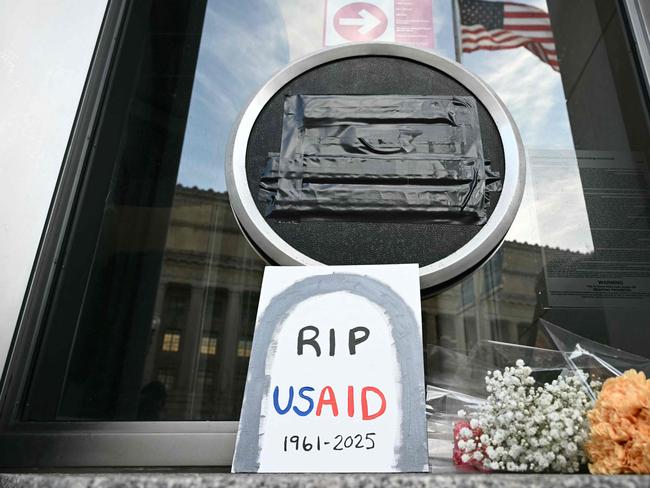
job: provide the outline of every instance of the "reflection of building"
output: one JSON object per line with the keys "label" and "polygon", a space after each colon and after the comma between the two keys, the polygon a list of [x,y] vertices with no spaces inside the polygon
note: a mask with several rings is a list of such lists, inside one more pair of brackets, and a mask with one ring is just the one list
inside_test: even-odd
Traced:
{"label": "reflection of building", "polygon": [[[232,214],[226,194],[177,186],[174,199],[144,376],[144,386],[159,381],[166,391],[166,401],[160,419],[230,419],[238,418],[247,370],[259,292],[264,264],[245,241]],[[540,310],[538,295],[542,273],[542,249],[537,246],[507,241],[487,263],[459,284],[422,302],[425,342],[468,352],[480,340],[488,339],[532,345],[539,341],[534,322]]]}
{"label": "reflection of building", "polygon": [[[478,341],[491,340],[528,345],[544,346],[545,337],[539,335],[535,322],[541,314],[545,299],[544,292],[542,247],[534,245],[506,241],[499,250],[488,262],[457,285],[441,294],[422,301],[425,342],[435,344],[468,354]],[[577,259],[584,255],[567,251],[554,250],[556,254]]]}
{"label": "reflection of building", "polygon": [[226,194],[178,186],[175,194],[152,327],[150,347],[145,368],[145,382],[159,381],[166,387],[167,399],[162,418],[171,419],[230,419],[238,417],[252,339],[252,331],[259,294],[263,264],[242,236],[232,215]]}

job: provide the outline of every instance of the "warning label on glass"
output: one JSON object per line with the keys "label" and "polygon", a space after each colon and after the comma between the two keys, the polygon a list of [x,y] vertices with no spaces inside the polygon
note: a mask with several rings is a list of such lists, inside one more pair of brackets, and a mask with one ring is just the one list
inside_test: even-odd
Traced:
{"label": "warning label on glass", "polygon": [[558,249],[543,249],[548,304],[552,306],[571,307],[618,307],[647,305],[650,298],[650,179],[645,161],[640,155],[631,153],[583,151],[576,153],[594,248],[592,252],[569,252]]}

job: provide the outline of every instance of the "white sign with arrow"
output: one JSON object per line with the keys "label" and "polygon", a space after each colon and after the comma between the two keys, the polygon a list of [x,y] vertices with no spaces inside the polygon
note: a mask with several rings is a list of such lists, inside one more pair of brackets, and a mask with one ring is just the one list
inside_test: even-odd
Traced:
{"label": "white sign with arrow", "polygon": [[358,17],[346,18],[340,18],[338,23],[340,27],[349,26],[359,26],[357,32],[363,35],[367,35],[374,29],[382,24],[383,20],[377,17],[364,8],[358,11]]}
{"label": "white sign with arrow", "polygon": [[324,35],[324,46],[333,46],[345,43],[356,42],[370,42],[379,41],[400,43],[426,49],[433,49],[435,38],[432,0],[326,0]]}
{"label": "white sign with arrow", "polygon": [[366,0],[362,1],[346,0],[327,0],[325,20],[325,46],[332,46],[351,42],[378,41],[395,42],[395,0]]}

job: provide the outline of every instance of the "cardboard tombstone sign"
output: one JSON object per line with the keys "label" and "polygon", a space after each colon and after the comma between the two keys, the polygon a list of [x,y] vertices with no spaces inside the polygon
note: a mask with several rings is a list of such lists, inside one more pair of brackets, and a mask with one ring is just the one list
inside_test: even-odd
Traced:
{"label": "cardboard tombstone sign", "polygon": [[233,472],[418,472],[428,470],[419,287],[417,265],[342,267],[267,267],[265,271],[233,465]]}

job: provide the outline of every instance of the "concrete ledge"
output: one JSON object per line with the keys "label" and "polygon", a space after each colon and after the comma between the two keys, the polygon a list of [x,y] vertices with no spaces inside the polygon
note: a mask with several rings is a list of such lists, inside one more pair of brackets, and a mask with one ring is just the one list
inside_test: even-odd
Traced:
{"label": "concrete ledge", "polygon": [[417,474],[371,475],[260,475],[149,473],[87,473],[81,474],[53,473],[51,474],[0,474],[0,487],[51,488],[71,487],[76,488],[107,488],[111,487],[130,488],[174,488],[259,487],[272,488],[333,487],[401,487],[424,488],[471,487],[502,488],[519,487],[534,488],[562,486],[570,488],[587,487],[602,488],[619,487],[650,487],[650,476],[602,476],[580,475],[424,475]]}

